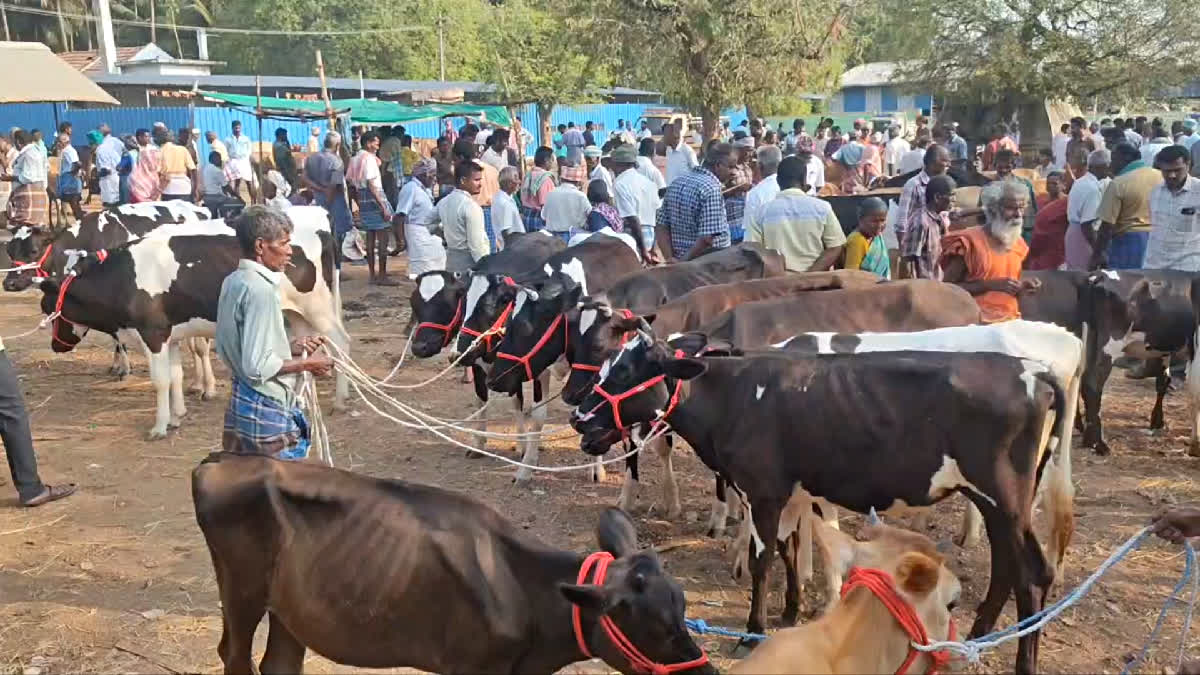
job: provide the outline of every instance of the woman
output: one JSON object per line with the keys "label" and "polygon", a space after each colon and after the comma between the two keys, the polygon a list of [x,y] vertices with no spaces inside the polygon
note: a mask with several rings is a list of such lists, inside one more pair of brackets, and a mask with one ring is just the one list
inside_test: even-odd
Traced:
{"label": "woman", "polygon": [[127,134],[120,137],[125,148],[117,168],[119,179],[119,199],[122,204],[132,203],[132,197],[130,183],[130,177],[138,162],[138,147],[136,141],[132,135]]}
{"label": "woman", "polygon": [[[399,282],[388,277],[386,268],[388,253],[388,235],[393,215],[382,186],[381,162],[377,156],[381,141],[378,132],[368,130],[360,139],[360,150],[352,159],[346,175],[347,183],[357,187],[361,228],[366,232],[367,258],[370,284],[382,286],[396,286]],[[376,275],[376,261],[379,269]]]}
{"label": "woman", "polygon": [[891,279],[891,266],[887,248],[882,233],[886,225],[888,207],[884,201],[877,197],[869,197],[862,202],[858,209],[858,228],[846,238],[844,269],[860,269],[874,273],[885,279]]}
{"label": "woman", "polygon": [[[586,218],[586,231],[593,233],[607,227],[618,233],[623,232],[623,223],[616,208],[612,205],[612,201],[607,184],[603,179],[595,179],[588,184],[587,197],[593,208]],[[578,232],[571,232],[572,236]]]}
{"label": "woman", "polygon": [[12,140],[18,151],[17,155],[13,160],[9,172],[0,178],[13,184],[7,206],[8,225],[11,229],[21,226],[44,227],[48,224],[48,196],[46,191],[47,171],[48,162],[41,150],[24,130],[18,129],[12,132]]}
{"label": "woman", "polygon": [[134,203],[156,201],[161,197],[163,185],[160,179],[161,158],[160,149],[151,143],[151,135],[149,130],[142,128],[135,131],[135,137],[138,148],[137,162],[130,176],[130,187],[132,200]]}
{"label": "woman", "polygon": [[432,189],[438,176],[437,160],[426,158],[418,161],[412,168],[412,180],[406,182],[399,194],[393,222],[396,226],[401,227],[408,244],[408,276],[412,280],[424,272],[446,269],[446,253],[442,240],[430,231],[438,222],[437,212],[434,205]]}

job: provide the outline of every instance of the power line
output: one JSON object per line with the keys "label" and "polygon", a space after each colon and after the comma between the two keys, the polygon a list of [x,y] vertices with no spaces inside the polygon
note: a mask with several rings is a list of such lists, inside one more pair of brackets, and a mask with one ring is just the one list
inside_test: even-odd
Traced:
{"label": "power line", "polygon": [[[424,26],[401,26],[343,31],[318,31],[250,29],[185,25],[155,22],[154,26],[165,29],[190,31],[203,30],[212,33],[285,36],[346,36],[426,31],[431,28]],[[0,7],[15,12],[52,17],[59,17],[94,22],[99,21],[98,17],[81,14],[58,12],[0,2]],[[112,19],[113,24],[150,28],[151,22],[120,19]]]}

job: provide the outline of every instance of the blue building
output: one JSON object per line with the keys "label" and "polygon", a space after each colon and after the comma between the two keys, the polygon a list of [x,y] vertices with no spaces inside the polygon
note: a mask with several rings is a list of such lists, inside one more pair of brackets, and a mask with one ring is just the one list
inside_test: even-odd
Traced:
{"label": "blue building", "polygon": [[893,62],[873,62],[856,66],[842,73],[840,90],[831,97],[829,112],[834,113],[856,113],[873,114],[893,112],[907,112],[918,110],[928,115],[932,107],[932,96],[927,94],[914,94],[895,78],[900,64]]}

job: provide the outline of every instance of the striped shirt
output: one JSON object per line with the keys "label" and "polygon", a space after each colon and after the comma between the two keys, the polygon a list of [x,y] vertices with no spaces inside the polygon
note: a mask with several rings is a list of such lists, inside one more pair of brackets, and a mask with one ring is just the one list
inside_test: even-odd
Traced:
{"label": "striped shirt", "polygon": [[782,191],[759,211],[752,226],[746,233],[746,240],[760,243],[769,248],[779,251],[784,257],[787,270],[794,272],[806,272],[827,249],[845,245],[846,237],[830,203],[808,195],[798,188],[790,188]]}

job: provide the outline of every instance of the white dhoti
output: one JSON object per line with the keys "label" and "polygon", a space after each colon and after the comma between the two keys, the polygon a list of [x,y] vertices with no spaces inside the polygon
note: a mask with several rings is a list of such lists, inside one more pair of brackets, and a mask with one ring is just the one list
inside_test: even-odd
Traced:
{"label": "white dhoti", "polygon": [[246,180],[253,184],[257,183],[249,158],[230,158],[225,166],[226,177],[231,181],[238,180]]}
{"label": "white dhoti", "polygon": [[408,222],[404,227],[407,244],[408,266],[408,276],[413,279],[424,272],[446,269],[446,250],[441,239],[430,232],[425,225]]}

